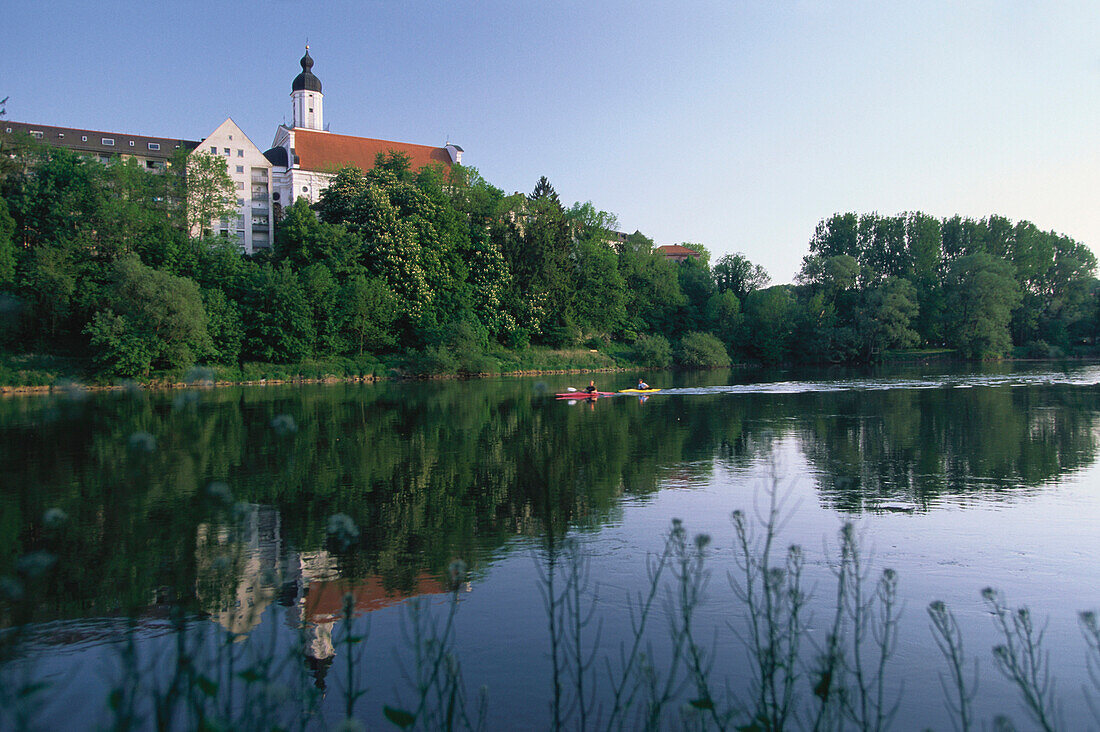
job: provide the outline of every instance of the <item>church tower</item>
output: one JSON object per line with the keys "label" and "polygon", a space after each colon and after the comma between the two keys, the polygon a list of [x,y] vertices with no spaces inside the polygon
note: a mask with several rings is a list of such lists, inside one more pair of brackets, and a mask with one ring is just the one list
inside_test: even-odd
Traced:
{"label": "church tower", "polygon": [[324,131],[323,113],[323,98],[321,81],[311,72],[314,62],[309,53],[309,48],[307,44],[305,54],[300,61],[302,72],[293,80],[291,93],[293,110],[292,124],[293,128],[301,128]]}

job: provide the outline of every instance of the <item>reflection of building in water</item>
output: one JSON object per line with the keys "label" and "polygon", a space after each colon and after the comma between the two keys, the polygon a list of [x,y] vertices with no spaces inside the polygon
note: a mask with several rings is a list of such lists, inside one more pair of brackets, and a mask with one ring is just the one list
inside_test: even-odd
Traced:
{"label": "reflection of building in water", "polygon": [[235,634],[242,635],[249,633],[260,621],[263,611],[274,599],[276,592],[275,581],[277,564],[281,550],[281,523],[279,513],[271,506],[238,504],[236,521],[219,524],[202,524],[198,527],[196,545],[197,567],[197,594],[200,601],[216,622]]}
{"label": "reflection of building in water", "polygon": [[327,551],[299,552],[286,550],[282,541],[280,514],[271,506],[238,504],[235,508],[236,520],[202,524],[198,527],[196,541],[197,579],[196,593],[201,604],[216,622],[238,636],[245,636],[260,623],[264,610],[275,600],[287,609],[286,622],[300,637],[305,662],[312,672],[318,687],[325,688],[324,678],[336,654],[333,636],[336,623],[343,618],[345,597],[349,595],[355,616],[394,605],[416,596],[445,594],[450,590],[445,582],[427,573],[417,574],[411,586],[399,591],[387,588],[379,576],[356,579],[341,577],[336,557]]}
{"label": "reflection of building in water", "polygon": [[292,608],[287,615],[287,623],[301,633],[306,663],[314,673],[316,686],[323,689],[325,685],[324,678],[336,654],[333,638],[335,624],[344,617],[345,597],[350,596],[354,616],[391,606],[413,597],[444,594],[450,590],[445,583],[433,576],[423,573],[417,576],[412,587],[403,591],[396,591],[386,588],[381,578],[376,576],[359,579],[342,578],[338,572],[336,557],[325,551],[297,554],[289,551],[286,561],[285,582],[280,593],[279,603]]}

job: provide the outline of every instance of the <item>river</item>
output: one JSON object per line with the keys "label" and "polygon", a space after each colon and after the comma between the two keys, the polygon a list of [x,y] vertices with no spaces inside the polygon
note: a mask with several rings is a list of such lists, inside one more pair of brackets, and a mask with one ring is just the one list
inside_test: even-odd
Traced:
{"label": "river", "polygon": [[[868,621],[861,661],[896,729],[951,728],[953,717],[941,683],[949,669],[930,629],[928,603],[940,599],[954,614],[963,641],[965,678],[978,681],[971,709],[980,727],[1003,713],[1023,729],[1034,726],[1017,689],[998,669],[991,648],[1004,642],[982,589],[994,588],[1010,609],[1027,606],[1049,668],[1051,711],[1061,729],[1096,728],[1100,689],[1088,676],[1089,652],[1077,612],[1100,608],[1096,558],[1100,554],[1099,365],[999,364],[975,368],[932,366],[857,371],[645,373],[660,394],[570,402],[552,396],[589,375],[415,383],[216,388],[167,393],[125,392],[11,398],[0,401],[0,574],[4,701],[0,728],[25,720],[41,728],[101,728],[129,717],[137,728],[153,727],[158,703],[181,696],[166,718],[181,727],[206,714],[234,728],[262,718],[292,728],[334,728],[350,707],[368,729],[406,720],[406,711],[431,728],[451,709],[461,724],[481,718],[489,729],[638,727],[671,676],[656,722],[662,728],[746,721],[755,683],[749,616],[731,578],[744,578],[731,512],[743,510],[759,550],[771,495],[779,501],[771,562],[783,568],[788,545],[801,546],[800,640],[792,683],[792,727],[808,727],[821,704],[820,662],[835,615],[841,527],[849,523],[859,548]],[[691,646],[676,645],[683,616],[674,572],[662,572],[637,657],[630,654],[652,573],[676,518],[681,522],[689,562],[701,546],[700,592],[691,614]],[[886,568],[896,572],[897,635],[881,669],[875,586]],[[631,376],[600,374],[601,391],[633,387]],[[197,669],[178,692],[180,648]],[[416,650],[446,653],[430,670],[416,664]],[[697,653],[702,675],[681,664],[676,648]],[[635,692],[632,702],[616,710],[615,687]],[[850,703],[856,683],[849,651],[845,692]]]}

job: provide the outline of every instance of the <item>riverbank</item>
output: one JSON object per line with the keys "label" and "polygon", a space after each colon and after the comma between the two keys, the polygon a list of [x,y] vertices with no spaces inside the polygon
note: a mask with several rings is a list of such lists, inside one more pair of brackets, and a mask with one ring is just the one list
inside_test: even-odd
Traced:
{"label": "riverbank", "polygon": [[[468,379],[507,376],[533,376],[646,371],[651,368],[634,360],[634,353],[627,345],[606,349],[556,349],[533,347],[520,352],[497,349],[469,364],[426,362],[421,354],[395,356],[380,360],[372,356],[285,364],[250,362],[238,365],[197,366],[185,371],[162,372],[143,379],[116,379],[96,373],[91,359],[37,354],[0,354],[0,395],[43,394],[79,391],[119,391],[136,388],[167,390],[201,387],[339,383],[364,383],[445,379]],[[937,348],[890,351],[883,355],[882,364],[917,365],[940,363],[967,363],[954,349]],[[1092,347],[1079,349],[1069,354],[1043,357],[1021,348],[1003,360],[1015,362],[1056,362],[1096,360],[1100,353]],[[733,368],[762,368],[759,363],[734,363]]]}
{"label": "riverbank", "polygon": [[165,372],[142,379],[115,380],[95,373],[91,361],[72,357],[0,354],[0,395],[43,394],[82,391],[122,391],[135,388],[166,390],[201,387],[337,383],[370,383],[385,381],[482,378],[500,376],[528,376],[626,372],[644,368],[628,359],[626,351],[614,354],[588,349],[541,349],[533,348],[521,353],[510,352],[503,358],[485,358],[486,371],[460,370],[448,371],[426,367],[415,357],[397,357],[381,361],[370,357],[329,361],[307,361],[295,364],[248,363],[230,366],[215,365],[194,367],[184,372]]}

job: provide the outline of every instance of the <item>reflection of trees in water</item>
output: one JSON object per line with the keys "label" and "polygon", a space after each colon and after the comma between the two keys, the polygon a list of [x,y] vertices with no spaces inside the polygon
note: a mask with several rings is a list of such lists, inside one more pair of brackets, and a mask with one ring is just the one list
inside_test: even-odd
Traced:
{"label": "reflection of trees in water", "polygon": [[[383,591],[399,596],[417,593],[428,575],[443,579],[451,559],[464,557],[474,570],[515,535],[540,536],[551,523],[558,534],[572,527],[595,527],[615,516],[621,495],[642,495],[656,491],[664,466],[692,461],[705,474],[718,444],[731,459],[744,451],[738,409],[690,409],[674,401],[607,400],[592,411],[540,399],[526,380],[415,385],[352,386],[213,390],[193,396],[106,395],[78,401],[0,402],[0,468],[17,489],[0,495],[4,531],[0,533],[0,575],[8,572],[16,556],[44,545],[40,520],[46,508],[61,507],[71,518],[63,540],[47,547],[61,557],[42,609],[43,617],[99,615],[140,610],[155,600],[193,602],[198,592],[207,611],[224,614],[229,628],[249,621],[234,616],[239,595],[260,588],[246,538],[224,535],[227,513],[263,510],[276,514],[284,552],[308,554],[324,547],[326,519],[335,512],[350,515],[364,532],[355,577],[377,577]],[[224,481],[232,497],[211,497],[204,488],[213,481]],[[275,417],[290,414],[297,429],[273,428]],[[234,575],[212,583],[212,567]]]}
{"label": "reflection of trees in water", "polygon": [[957,500],[1015,495],[1092,463],[1096,453],[1096,399],[1089,390],[1060,390],[1043,387],[931,389],[847,392],[825,395],[805,394],[797,399],[803,418],[799,432],[807,457],[820,473],[819,481],[824,502],[844,511],[925,509],[947,495]]}
{"label": "reflection of trees in water", "polygon": [[[528,379],[401,385],[220,389],[189,397],[111,395],[76,401],[0,401],[0,469],[12,488],[0,493],[0,575],[6,574],[17,556],[45,545],[40,517],[47,508],[60,507],[70,516],[69,527],[47,547],[60,557],[40,610],[44,617],[105,615],[148,606],[154,599],[196,601],[214,563],[216,514],[234,506],[217,504],[203,489],[212,481],[225,481],[234,501],[278,516],[281,558],[316,556],[324,547],[326,521],[334,512],[350,515],[363,532],[356,566],[340,575],[379,583],[370,591],[401,597],[419,593],[429,578],[446,581],[446,568],[456,556],[467,560],[474,574],[515,535],[545,538],[598,526],[616,517],[622,495],[646,496],[663,484],[706,481],[716,461],[730,467],[749,466],[772,450],[772,440],[796,432],[821,478],[824,501],[852,512],[897,501],[923,508],[941,494],[974,495],[978,489],[1010,490],[1039,484],[1093,460],[1096,399],[1088,389],[1024,388],[895,390],[774,395],[760,394],[668,395],[646,401],[620,398],[570,406],[540,396]],[[244,567],[217,596],[231,602],[251,585]],[[207,610],[230,612],[209,599]]]}

